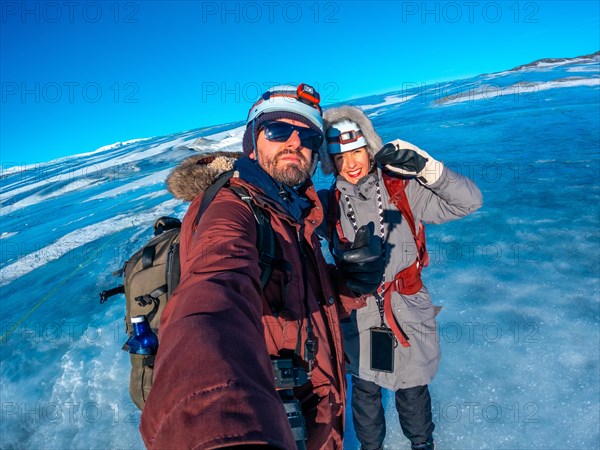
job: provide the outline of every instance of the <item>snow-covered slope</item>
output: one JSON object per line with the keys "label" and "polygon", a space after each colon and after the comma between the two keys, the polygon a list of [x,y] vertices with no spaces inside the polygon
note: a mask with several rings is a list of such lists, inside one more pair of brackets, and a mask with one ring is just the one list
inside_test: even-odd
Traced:
{"label": "snow-covered slope", "polygon": [[[371,116],[384,141],[399,138],[414,142],[454,169],[475,179],[484,194],[484,207],[470,217],[445,225],[428,227],[428,245],[432,263],[423,275],[435,302],[445,307],[438,317],[443,356],[440,372],[431,386],[440,449],[527,448],[562,449],[599,448],[599,330],[600,216],[599,207],[600,89],[599,54],[569,60],[547,60],[500,73],[432,85],[409,86],[401,90],[351,101]],[[1,400],[0,448],[143,448],[137,429],[139,414],[127,395],[129,357],[119,349],[126,338],[123,329],[124,301],[119,296],[100,306],[97,293],[120,282],[111,275],[150,235],[154,218],[168,214],[182,217],[188,206],[174,199],[165,189],[164,178],[179,161],[197,151],[240,150],[243,130],[241,122],[109,145],[89,153],[5,171],[0,178]],[[410,448],[398,427],[391,395],[387,392],[388,449],[401,450]],[[346,449],[358,449],[349,412]],[[314,181],[325,188],[332,179],[319,175]]]}

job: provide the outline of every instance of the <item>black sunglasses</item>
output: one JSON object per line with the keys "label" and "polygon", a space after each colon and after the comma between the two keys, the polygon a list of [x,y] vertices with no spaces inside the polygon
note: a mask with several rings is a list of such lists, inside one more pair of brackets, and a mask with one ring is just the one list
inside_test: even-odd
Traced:
{"label": "black sunglasses", "polygon": [[297,131],[302,145],[303,146],[312,150],[313,151],[318,151],[323,141],[323,135],[311,128],[296,126],[285,122],[273,121],[263,125],[261,129],[264,130],[264,135],[267,140],[278,142],[286,142],[295,131]]}

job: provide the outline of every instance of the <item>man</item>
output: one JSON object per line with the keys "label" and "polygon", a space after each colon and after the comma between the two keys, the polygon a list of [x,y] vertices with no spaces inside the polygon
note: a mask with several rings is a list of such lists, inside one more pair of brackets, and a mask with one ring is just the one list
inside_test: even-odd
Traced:
{"label": "man", "polygon": [[[263,94],[250,110],[243,140],[244,156],[235,162],[230,188],[221,189],[196,225],[195,221],[202,196],[196,196],[184,218],[181,237],[181,282],[162,314],[153,386],[143,411],[140,429],[147,448],[189,448],[200,449],[260,446],[267,448],[294,449],[302,446],[297,417],[289,415],[293,397],[284,405],[276,390],[274,366],[284,361],[293,364],[297,380],[293,393],[300,403],[306,426],[308,449],[342,449],[345,394],[344,356],[339,321],[339,306],[315,230],[323,220],[323,209],[310,179],[323,138],[323,126],[318,94],[308,85],[275,87]],[[268,214],[276,243],[276,255],[268,282],[262,289],[257,238],[257,224],[250,206],[231,190],[236,187],[244,189],[256,205]],[[361,264],[361,257],[368,253],[367,247],[355,251],[348,266],[357,263],[360,275],[353,292],[374,291],[381,277],[379,260],[374,262],[373,283],[369,279],[369,257]],[[193,172],[176,169],[168,185],[176,196],[191,198],[189,190],[208,184]],[[347,298],[351,307],[361,302],[351,294]]]}

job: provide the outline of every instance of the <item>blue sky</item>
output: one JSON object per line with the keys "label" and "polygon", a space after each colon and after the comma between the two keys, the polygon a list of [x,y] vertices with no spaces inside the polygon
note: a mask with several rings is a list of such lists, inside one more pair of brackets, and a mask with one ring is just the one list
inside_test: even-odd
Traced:
{"label": "blue sky", "polygon": [[282,1],[231,2],[213,1],[83,1],[75,2],[41,2],[1,1],[1,47],[0,160],[3,168],[46,161],[63,156],[90,151],[113,142],[167,134],[199,127],[244,120],[249,106],[262,91],[274,84],[306,82],[319,88],[324,104],[400,89],[409,83],[432,83],[504,70],[545,57],[575,57],[600,50],[599,1],[424,2]]}

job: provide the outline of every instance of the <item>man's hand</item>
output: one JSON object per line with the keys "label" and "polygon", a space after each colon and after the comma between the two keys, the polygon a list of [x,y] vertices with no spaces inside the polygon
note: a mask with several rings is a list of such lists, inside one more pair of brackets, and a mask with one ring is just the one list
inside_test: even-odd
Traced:
{"label": "man's hand", "polygon": [[382,255],[382,242],[381,237],[374,235],[374,225],[371,221],[370,225],[364,225],[358,229],[354,242],[349,250],[342,254],[340,268],[345,278],[347,286],[354,292],[360,295],[373,293],[377,290],[381,283],[384,271],[384,263]]}
{"label": "man's hand", "polygon": [[408,142],[397,139],[383,146],[374,157],[376,162],[392,171],[405,176],[415,177],[424,184],[429,185],[435,183],[441,175],[443,168],[443,164],[431,157],[428,153],[416,146]]}

